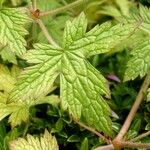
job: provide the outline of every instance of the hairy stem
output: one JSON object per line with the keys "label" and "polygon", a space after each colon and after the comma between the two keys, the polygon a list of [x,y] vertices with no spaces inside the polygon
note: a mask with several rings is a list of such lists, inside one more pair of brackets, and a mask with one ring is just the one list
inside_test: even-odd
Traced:
{"label": "hairy stem", "polygon": [[49,33],[46,27],[42,21],[43,20],[37,19],[36,21],[40,27],[43,32],[49,43],[57,47],[60,47],[58,45],[53,39]]}
{"label": "hairy stem", "polygon": [[83,0],[76,0],[76,1],[63,7],[55,9],[56,10],[50,10],[45,12],[41,12],[40,15],[40,17],[50,15],[55,15],[59,13],[63,12],[69,9],[71,9],[80,5],[85,1]]}
{"label": "hairy stem", "polygon": [[122,139],[123,137],[126,133],[129,128],[134,117],[138,109],[140,104],[141,104],[143,97],[147,90],[149,85],[150,85],[150,74],[149,72],[145,79],[138,94],[136,99],[131,109],[129,114],[126,119],[120,131],[115,139],[117,141],[123,140]]}
{"label": "hairy stem", "polygon": [[104,136],[94,129],[90,127],[89,127],[82,123],[78,121],[74,120],[78,125],[93,133],[98,136],[102,139],[108,144],[110,144],[110,141]]}
{"label": "hairy stem", "polygon": [[133,141],[137,141],[149,135],[150,135],[150,131],[148,131],[136,137],[129,141],[135,142]]}

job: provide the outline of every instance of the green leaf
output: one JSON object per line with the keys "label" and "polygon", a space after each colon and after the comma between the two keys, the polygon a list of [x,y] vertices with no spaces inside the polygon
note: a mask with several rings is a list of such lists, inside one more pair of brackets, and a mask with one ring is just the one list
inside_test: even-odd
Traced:
{"label": "green leaf", "polygon": [[32,105],[37,105],[46,103],[49,104],[56,106],[60,103],[60,100],[58,96],[54,95],[49,95],[51,96],[48,96],[38,99],[35,101],[34,101]]}
{"label": "green leaf", "polygon": [[20,100],[25,101],[31,99],[29,98],[35,99],[39,99],[44,96],[51,91],[51,89],[53,85],[53,83],[59,74],[60,62],[62,56],[60,55],[63,53],[62,49],[59,49],[55,47],[49,45],[43,44],[38,44],[34,45],[35,50],[31,50],[26,56],[26,57],[30,63],[34,63],[37,65],[30,67],[24,71],[20,77],[20,79],[17,84],[17,85],[13,90],[13,91],[11,95],[11,99],[20,101]]}
{"label": "green leaf", "polygon": [[5,1],[6,0],[0,0],[0,8],[1,8],[3,4]]}
{"label": "green leaf", "polygon": [[7,104],[3,103],[0,103],[0,120],[1,120],[7,116],[12,112],[11,108],[8,108]]}
{"label": "green leaf", "polygon": [[9,142],[16,139],[17,138],[22,135],[20,131],[16,128],[12,129],[8,132],[4,138],[3,146],[3,150],[8,150],[9,148]]}
{"label": "green leaf", "polygon": [[142,121],[142,117],[140,115],[136,115],[136,116],[131,125],[129,130],[126,135],[125,139],[128,140],[132,139],[137,136],[139,131],[142,124],[141,125]]}
{"label": "green leaf", "polygon": [[11,127],[14,127],[21,124],[22,120],[23,122],[27,122],[29,117],[29,109],[31,106],[41,104],[46,103],[54,105],[58,105],[58,104],[60,101],[61,100],[57,97],[59,96],[52,95],[45,97],[40,99],[40,98],[35,101],[21,101],[21,103],[19,102],[8,102],[8,98],[11,90],[12,90],[20,72],[20,69],[16,66],[14,65],[10,70],[5,66],[1,64],[0,65],[0,90],[1,90],[5,92],[0,92],[0,121],[7,116],[10,115],[9,117],[9,121],[11,125]]}
{"label": "green leaf", "polygon": [[149,132],[150,128],[150,123],[148,123],[145,128],[145,130],[148,130]]}
{"label": "green leaf", "polygon": [[48,96],[46,99],[46,97],[42,99],[38,99],[37,101],[29,101],[15,102],[7,103],[8,95],[4,95],[3,93],[0,93],[0,100],[1,100],[2,95],[5,99],[2,100],[4,101],[0,101],[0,119],[1,120],[7,116],[10,115],[9,118],[9,123],[10,123],[12,128],[13,128],[18,125],[19,125],[23,122],[27,122],[29,118],[29,111],[30,107],[35,105],[40,104],[47,103],[55,105],[60,101],[58,98],[58,96],[52,95],[53,96]]}
{"label": "green leaf", "polygon": [[81,13],[79,17],[76,18],[72,21],[67,21],[66,26],[64,32],[64,39],[63,44],[64,42],[64,48],[69,48],[69,46],[77,40],[82,38],[85,35],[87,26],[87,20],[84,14],[85,13]]}
{"label": "green leaf", "polygon": [[56,130],[59,132],[63,129],[63,121],[60,117],[60,119],[58,119],[55,125]]}
{"label": "green leaf", "polygon": [[15,6],[21,5],[22,1],[23,0],[11,0],[12,5]]}
{"label": "green leaf", "polygon": [[0,10],[0,41],[4,46],[7,45],[8,45],[9,49],[14,52],[19,56],[20,56],[26,52],[26,47],[25,49],[26,43],[26,42],[24,38],[23,38],[28,32],[25,30],[24,25],[29,20],[26,14],[24,14],[16,9],[14,8],[3,8],[1,9]]}
{"label": "green leaf", "polygon": [[29,106],[31,106],[25,103],[12,103],[8,104],[6,103],[7,101],[3,102],[0,102],[0,121],[7,116],[10,115],[9,117],[9,121],[11,125],[12,128],[16,126],[21,124],[22,121],[27,122],[29,115]]}
{"label": "green leaf", "polygon": [[88,138],[86,138],[82,141],[80,150],[89,150],[88,142]]}
{"label": "green leaf", "polygon": [[121,0],[123,1],[117,0],[116,1],[116,2],[119,7],[121,11],[122,15],[126,16],[129,15],[129,11],[131,3],[127,0]]}
{"label": "green leaf", "polygon": [[4,47],[2,50],[1,48],[0,54],[3,60],[6,61],[11,62],[9,63],[17,64],[17,62],[15,54],[10,50],[8,46]]}
{"label": "green leaf", "polygon": [[56,78],[59,77],[60,79],[60,92],[62,108],[66,110],[67,108],[70,114],[75,120],[79,120],[80,118],[89,125],[106,134],[111,136],[112,134],[111,120],[109,116],[111,112],[109,106],[104,100],[104,96],[110,96],[109,93],[108,84],[106,80],[99,71],[94,68],[85,58],[95,54],[107,52],[122,40],[128,37],[133,29],[133,25],[126,25],[120,24],[112,27],[110,23],[106,23],[100,26],[97,26],[86,34],[87,22],[84,14],[82,12],[81,15],[73,20],[72,22],[68,21],[65,28],[64,35],[63,46],[64,47],[60,48],[45,44],[34,44],[34,50],[30,50],[25,56],[25,57],[29,63],[35,64],[36,65],[27,68],[20,76],[20,78],[12,92],[9,101],[22,101],[33,100],[47,95],[50,91]]}
{"label": "green leaf", "polygon": [[114,26],[112,26],[110,22],[106,22],[99,26],[100,25],[95,26],[93,29],[86,33],[84,37],[81,39],[74,42],[70,47],[71,50],[80,49],[80,51],[84,51],[87,57],[91,57],[90,56],[102,53],[105,53],[111,50],[117,46],[119,44],[129,37],[132,32],[134,32],[134,24],[118,24]]}
{"label": "green leaf", "polygon": [[[11,108],[12,112],[11,115],[9,117],[9,123],[10,123],[12,128],[14,128],[16,126],[21,124],[23,122],[21,121],[26,122],[27,122],[29,118],[29,105],[20,103],[21,104],[12,104],[14,105],[10,104],[13,106],[13,111]],[[6,106],[9,108],[9,105]]]}
{"label": "green leaf", "polygon": [[15,78],[11,76],[11,73],[7,67],[1,64],[0,65],[0,90],[2,90],[8,93],[12,90],[16,81],[16,79]]}
{"label": "green leaf", "polygon": [[150,33],[150,24],[149,26],[150,22],[150,9],[148,7],[140,5],[139,7],[140,8],[135,11],[132,11],[131,15],[127,18],[128,21],[132,23],[135,22],[139,23],[137,24],[139,28],[148,33],[149,35]]}
{"label": "green leaf", "polygon": [[150,69],[150,60],[149,62],[150,58],[150,40],[148,39],[149,40],[145,40],[138,43],[137,47],[133,48],[133,50],[131,52],[131,57],[127,63],[127,68],[125,72],[124,81],[127,81],[132,79],[132,80],[139,76],[142,77],[147,74]]}
{"label": "green leaf", "polygon": [[28,149],[33,150],[58,150],[58,147],[57,142],[54,136],[53,136],[46,130],[43,136],[41,136],[38,138],[39,137],[34,137],[31,135],[27,135],[27,138],[26,139],[20,138],[19,138],[16,140],[10,142],[10,150],[30,150]]}
{"label": "green leaf", "polygon": [[75,135],[71,135],[67,140],[69,142],[79,142],[80,140],[79,136]]}

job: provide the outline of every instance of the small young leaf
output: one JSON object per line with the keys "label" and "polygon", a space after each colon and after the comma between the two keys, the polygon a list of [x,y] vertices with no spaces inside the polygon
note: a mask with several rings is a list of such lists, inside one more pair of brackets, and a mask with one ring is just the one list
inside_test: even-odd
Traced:
{"label": "small young leaf", "polygon": [[79,142],[80,140],[79,136],[75,135],[71,135],[67,140],[69,142]]}
{"label": "small young leaf", "polygon": [[89,150],[88,141],[88,139],[86,137],[81,144],[81,146],[80,150]]}
{"label": "small young leaf", "polygon": [[27,138],[26,139],[20,138],[19,138],[16,140],[10,142],[10,150],[58,150],[58,147],[56,139],[46,130],[43,136],[41,136],[38,138],[39,137],[34,137],[31,135],[27,135]]}
{"label": "small young leaf", "polygon": [[146,130],[150,131],[150,123],[148,123],[145,128],[145,130]]}
{"label": "small young leaf", "polygon": [[63,129],[63,121],[60,117],[60,119],[58,119],[55,125],[56,130],[59,132]]}

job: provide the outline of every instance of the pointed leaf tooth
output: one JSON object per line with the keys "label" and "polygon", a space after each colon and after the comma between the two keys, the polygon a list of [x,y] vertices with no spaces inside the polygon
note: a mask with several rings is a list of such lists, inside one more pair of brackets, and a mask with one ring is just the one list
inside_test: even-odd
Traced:
{"label": "pointed leaf tooth", "polygon": [[64,32],[64,42],[63,40],[64,48],[65,48],[69,47],[74,41],[80,39],[85,35],[87,27],[87,20],[84,13],[81,13],[80,15],[71,22],[72,21],[67,21],[66,26]]}
{"label": "pointed leaf tooth", "polygon": [[58,145],[55,137],[50,134],[46,129],[44,135],[43,135],[38,138],[39,137],[35,137],[31,135],[27,135],[26,139],[22,138],[17,138],[19,139],[10,142],[9,146],[10,150],[30,150],[28,149],[33,150],[58,150]]}

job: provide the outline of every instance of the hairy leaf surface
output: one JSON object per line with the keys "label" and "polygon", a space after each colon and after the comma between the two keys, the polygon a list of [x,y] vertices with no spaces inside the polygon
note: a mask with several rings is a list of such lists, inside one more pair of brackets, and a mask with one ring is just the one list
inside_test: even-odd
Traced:
{"label": "hairy leaf surface", "polygon": [[109,96],[108,84],[106,80],[86,59],[86,57],[96,54],[107,52],[117,44],[124,39],[128,37],[133,30],[133,25],[124,25],[122,24],[112,27],[110,23],[106,23],[100,26],[96,26],[95,28],[90,31],[86,33],[87,21],[84,14],[82,12],[81,15],[72,21],[68,21],[65,28],[64,33],[63,48],[58,48],[50,45],[44,44],[35,44],[34,47],[35,49],[28,52],[25,57],[29,63],[34,63],[35,65],[27,68],[23,72],[12,93],[9,100],[17,101],[21,100],[36,99],[45,95],[49,93],[55,79],[59,76],[60,78],[60,93],[62,102],[62,106],[64,109],[68,109],[73,118],[77,120],[81,118],[89,125],[95,128],[100,131],[102,131],[108,135],[112,135],[111,122],[109,117],[110,113],[110,108],[104,100],[104,96]]}

